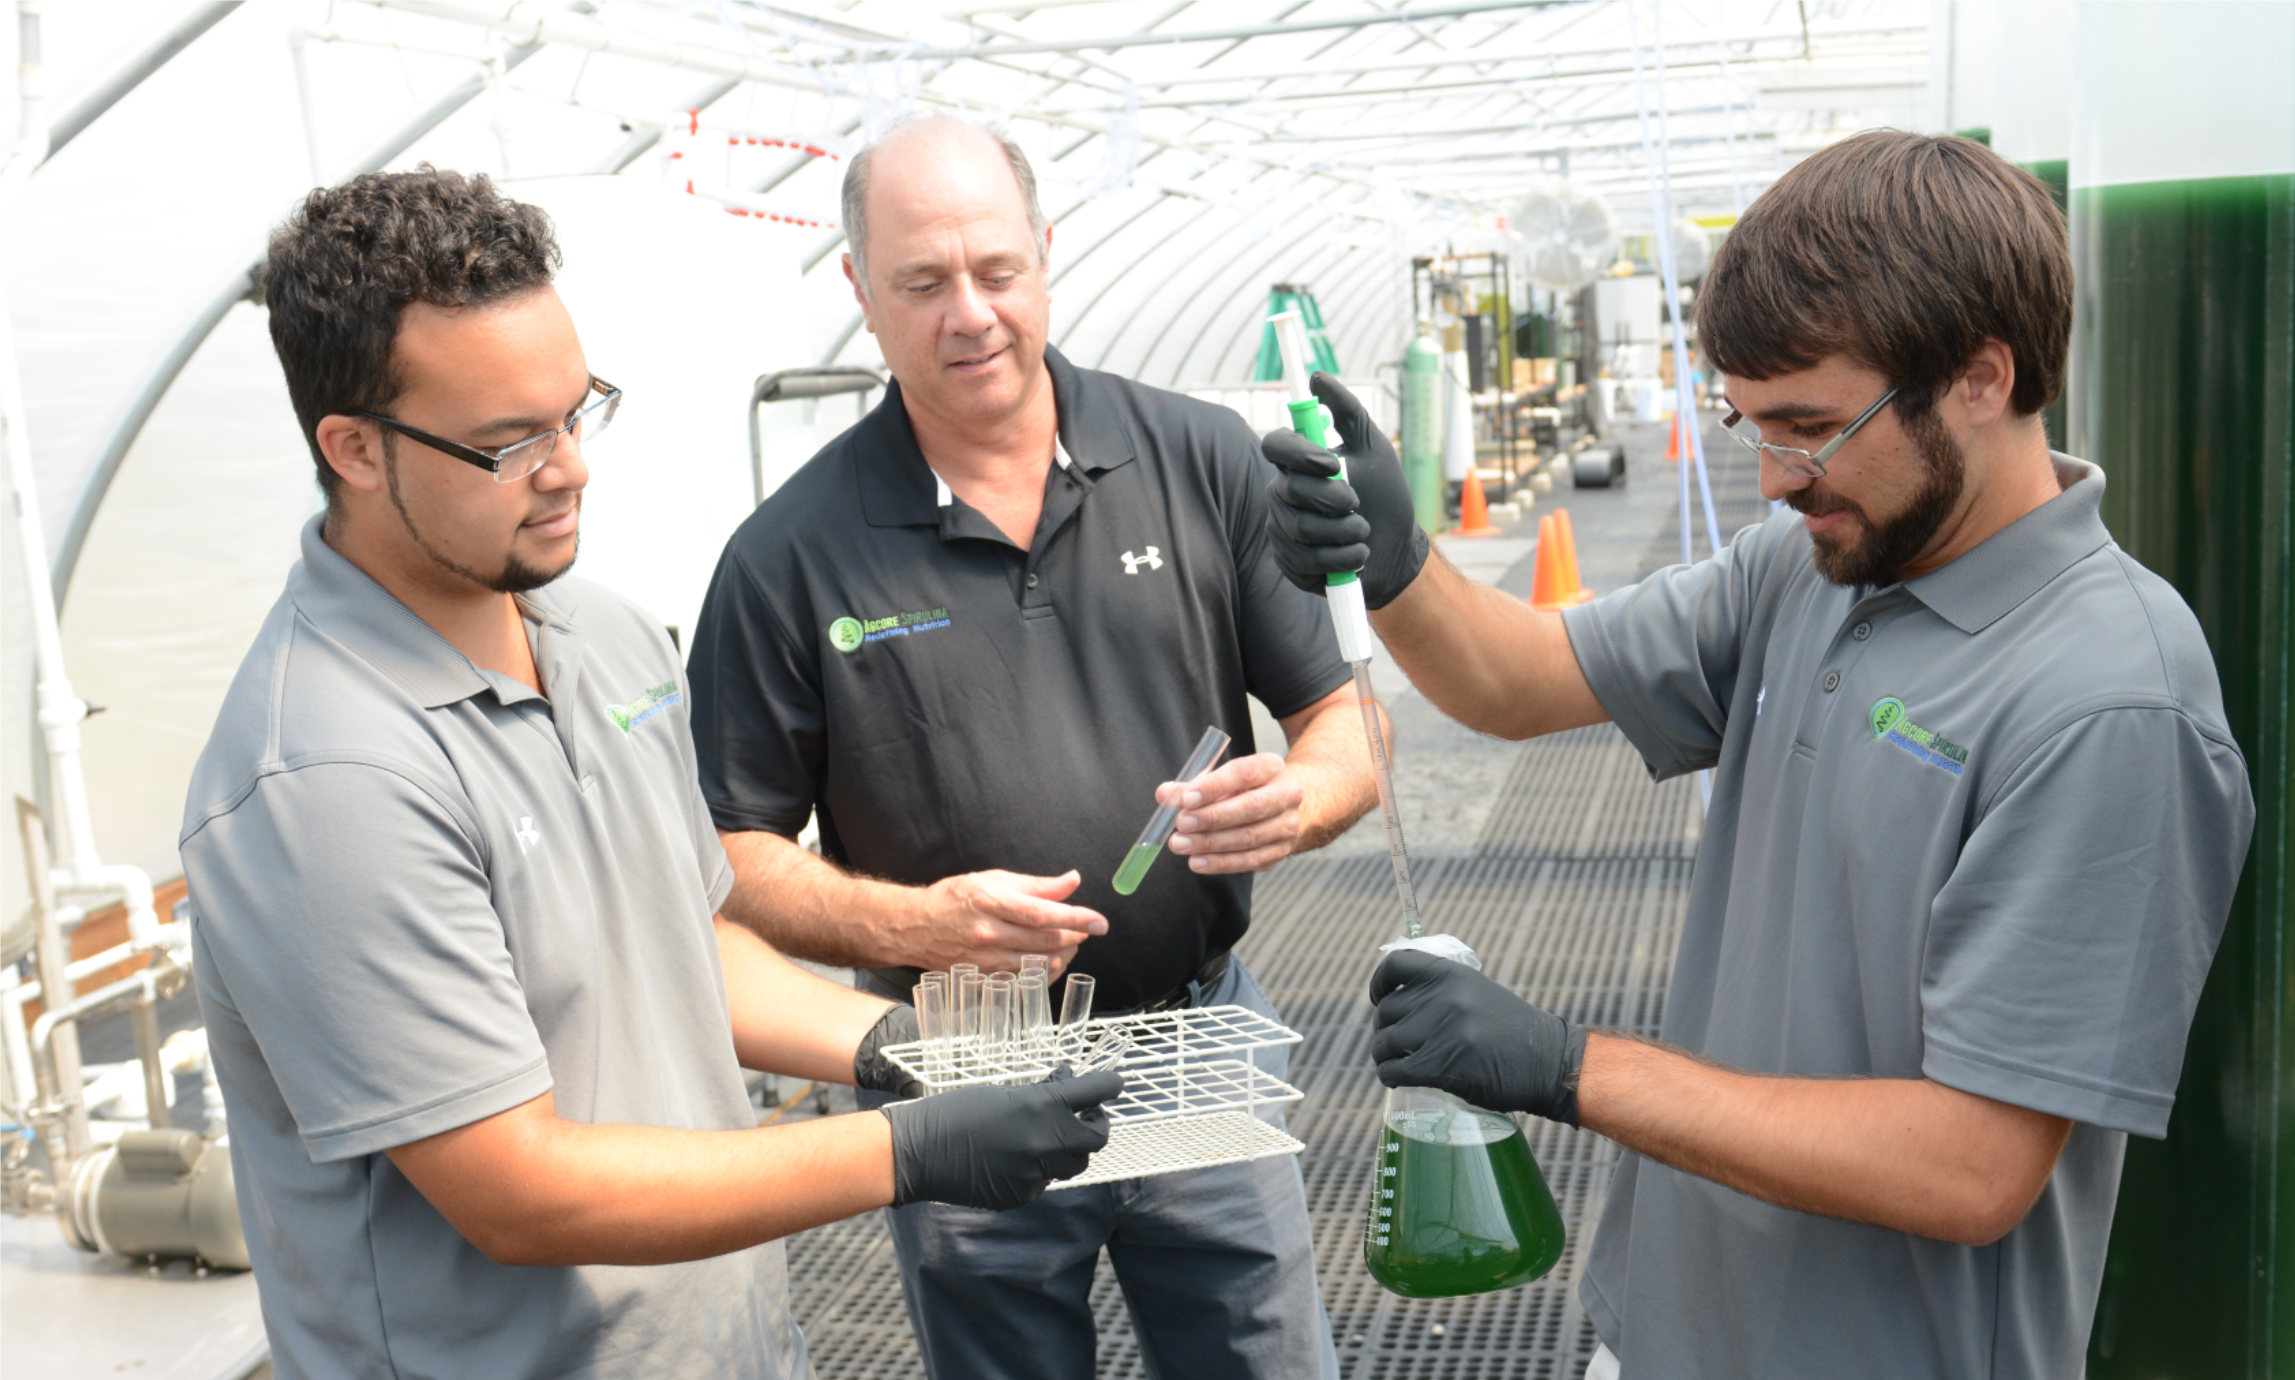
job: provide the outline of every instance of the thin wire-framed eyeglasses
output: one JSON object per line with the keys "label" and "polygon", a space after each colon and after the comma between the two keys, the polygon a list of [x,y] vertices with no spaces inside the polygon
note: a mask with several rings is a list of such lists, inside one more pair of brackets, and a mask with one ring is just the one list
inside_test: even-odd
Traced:
{"label": "thin wire-framed eyeglasses", "polygon": [[1831,458],[1897,395],[1897,389],[1891,388],[1814,453],[1805,449],[1769,443],[1760,439],[1756,425],[1749,434],[1739,427],[1747,422],[1742,411],[1734,408],[1722,421],[1723,429],[1741,445],[1759,455],[1765,452],[1790,472],[1809,478],[1822,477]]}
{"label": "thin wire-framed eyeglasses", "polygon": [[593,376],[590,380],[590,391],[599,395],[582,407],[565,426],[534,434],[508,446],[488,451],[440,437],[379,413],[361,412],[360,416],[481,469],[491,472],[498,483],[511,483],[531,475],[549,461],[559,436],[570,433],[579,441],[589,440],[604,432],[616,414],[623,391]]}

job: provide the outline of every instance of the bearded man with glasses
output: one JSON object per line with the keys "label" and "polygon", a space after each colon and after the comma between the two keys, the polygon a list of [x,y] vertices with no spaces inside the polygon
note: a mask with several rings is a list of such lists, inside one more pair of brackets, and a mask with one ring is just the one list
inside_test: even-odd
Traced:
{"label": "bearded man with glasses", "polygon": [[667,633],[632,603],[571,576],[590,452],[622,396],[590,372],[571,318],[550,283],[558,254],[547,218],[475,179],[424,168],[315,191],[272,239],[264,283],[273,337],[325,497],[282,595],[243,664],[194,775],[182,838],[201,1006],[229,1114],[235,1183],[278,1376],[810,1376],[789,1310],[781,1236],[872,1208],[926,1201],[1008,1210],[1081,1171],[1108,1134],[1095,1106],[1122,1087],[1112,1072],[1027,1088],[973,1088],[853,1116],[758,1128],[742,1067],[894,1090],[902,1081],[880,1052],[891,1003],[805,974],[749,932],[715,917],[733,878],[700,792],[683,675]]}
{"label": "bearded man with glasses", "polygon": [[1329,571],[1358,570],[1383,641],[1429,700],[1470,726],[1513,739],[1614,720],[1658,779],[1711,768],[1713,786],[1659,1042],[1586,1027],[1533,1006],[1466,966],[1398,952],[1373,974],[1379,1077],[1589,1127],[1626,1147],[1579,1288],[1602,1344],[1587,1377],[2061,1377],[2081,1372],[2127,1135],[2164,1135],[2189,1027],[2255,824],[2251,791],[2200,627],[2174,589],[2116,548],[2098,516],[2104,473],[2049,446],[2040,411],[2061,387],[2073,305],[2064,223],[2039,182],[1972,141],[1879,131],[1844,140],[1799,163],[1748,209],[1716,256],[1698,303],[1699,340],[1727,388],[1729,433],[1761,456],[1761,492],[1788,506],[1712,555],[1563,614],[1539,613],[1431,558],[1393,450],[1342,388],[1317,375],[1350,454],[1349,475],[1290,431],[1269,436],[1271,548],[1289,576],[1312,591]]}

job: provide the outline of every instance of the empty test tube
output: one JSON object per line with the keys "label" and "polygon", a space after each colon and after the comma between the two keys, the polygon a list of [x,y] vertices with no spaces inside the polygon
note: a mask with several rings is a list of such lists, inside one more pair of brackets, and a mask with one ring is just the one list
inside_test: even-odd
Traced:
{"label": "empty test tube", "polygon": [[1015,980],[1011,974],[999,973],[984,979],[985,1002],[981,1033],[984,1042],[996,1046],[1007,1045],[1012,1038],[1015,1024]]}
{"label": "empty test tube", "polygon": [[973,1038],[982,1034],[982,1024],[985,980],[975,966],[963,965],[972,971],[960,971],[953,969],[955,1028],[952,1033],[960,1038]]}
{"label": "empty test tube", "polygon": [[1041,955],[1024,955],[1020,963],[1020,975],[1024,977],[1032,973],[1049,980],[1049,960]]}
{"label": "empty test tube", "polygon": [[[1113,881],[1113,889],[1120,895],[1130,895],[1135,891],[1174,830],[1181,808],[1176,803],[1158,807],[1126,856]],[[1231,742],[1229,735],[1214,725],[1207,728],[1175,779],[1181,783],[1191,782],[1214,766]]]}
{"label": "empty test tube", "polygon": [[936,972],[923,975],[915,989],[915,1004],[920,1038],[926,1040],[944,1039],[949,1032],[949,995],[946,974]]}
{"label": "empty test tube", "polygon": [[1059,1024],[1063,1026],[1081,1025],[1090,1019],[1096,982],[1090,975],[1072,974],[1067,978]]}
{"label": "empty test tube", "polygon": [[1048,1034],[1051,1026],[1047,984],[1042,972],[1024,972],[1017,981],[1018,1007],[1018,1023],[1017,1036],[1030,1050],[1040,1045]]}

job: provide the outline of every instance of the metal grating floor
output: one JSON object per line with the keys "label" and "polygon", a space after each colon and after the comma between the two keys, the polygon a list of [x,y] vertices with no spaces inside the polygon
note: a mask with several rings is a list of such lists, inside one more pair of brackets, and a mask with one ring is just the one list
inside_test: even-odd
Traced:
{"label": "metal grating floor", "polygon": [[[1395,904],[1384,852],[1336,849],[1289,862],[1260,882],[1244,956],[1303,1041],[1292,1059],[1291,1080],[1303,1093],[1289,1127],[1308,1147],[1301,1157],[1321,1283],[1347,1380],[1393,1377],[1521,1377],[1576,1380],[1595,1344],[1574,1288],[1618,1151],[1601,1137],[1541,1122],[1530,1126],[1533,1149],[1570,1227],[1570,1245],[1547,1279],[1499,1294],[1452,1300],[1404,1300],[1381,1289],[1362,1267],[1359,1242],[1381,1094],[1368,1062],[1369,1011],[1363,988],[1378,945],[1396,934]],[[1478,949],[1493,976],[1543,1004],[1590,1023],[1655,1033],[1685,905],[1701,812],[1689,777],[1654,787],[1624,737],[1606,724],[1522,745],[1477,738],[1474,751],[1510,758],[1473,847],[1425,850],[1415,867],[1430,928],[1456,933]],[[881,1215],[871,1214],[794,1237],[789,1244],[793,1302],[823,1380],[922,1376]],[[1092,1297],[1101,1327],[1100,1377],[1146,1376],[1114,1278],[1104,1262]]]}

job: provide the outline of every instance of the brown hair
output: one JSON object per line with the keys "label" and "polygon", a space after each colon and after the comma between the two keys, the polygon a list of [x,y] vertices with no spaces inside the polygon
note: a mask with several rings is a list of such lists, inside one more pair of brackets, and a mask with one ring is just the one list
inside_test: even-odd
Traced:
{"label": "brown hair", "polygon": [[1697,322],[1702,349],[1723,374],[1770,379],[1841,354],[1884,374],[1899,391],[1899,415],[1919,415],[1956,379],[1988,337],[2002,341],[2013,353],[2016,373],[2010,403],[2018,415],[2036,413],[2062,388],[2073,306],[2073,284],[2064,219],[2040,181],[1973,140],[1882,130],[1866,132],[1825,148],[1788,171],[1748,209],[1718,251],[1698,299]]}

